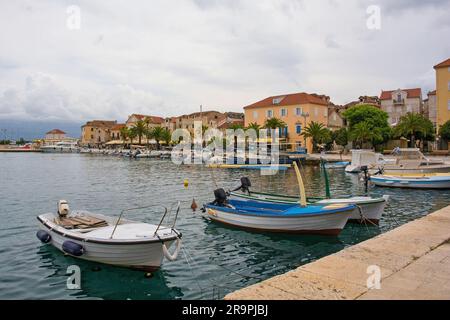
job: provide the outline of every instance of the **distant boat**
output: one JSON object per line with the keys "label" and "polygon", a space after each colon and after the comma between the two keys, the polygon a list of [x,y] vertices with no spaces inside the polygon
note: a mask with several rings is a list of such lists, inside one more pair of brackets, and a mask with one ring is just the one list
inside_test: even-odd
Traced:
{"label": "distant boat", "polygon": [[329,169],[343,169],[350,165],[350,162],[346,161],[341,161],[339,162],[327,162],[325,165],[326,168]]}
{"label": "distant boat", "polygon": [[385,165],[389,160],[385,160],[380,153],[376,153],[371,150],[351,150],[352,156],[351,163],[346,166],[345,171],[349,173],[357,173],[361,172],[361,168],[365,166],[369,168],[377,168]]}
{"label": "distant boat", "polygon": [[387,175],[380,175],[370,176],[370,182],[377,186],[388,187],[406,188],[427,189],[450,189],[450,174],[446,173],[430,173],[426,174],[421,174],[423,175],[415,174]]}
{"label": "distant boat", "polygon": [[53,145],[45,145],[40,147],[40,151],[47,153],[78,153],[80,152],[80,148],[78,146],[76,142],[59,142]]}

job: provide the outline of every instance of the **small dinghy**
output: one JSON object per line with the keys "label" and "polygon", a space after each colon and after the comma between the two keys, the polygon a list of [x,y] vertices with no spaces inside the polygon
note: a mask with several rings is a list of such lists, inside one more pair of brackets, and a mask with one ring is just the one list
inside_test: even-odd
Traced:
{"label": "small dinghy", "polygon": [[355,205],[347,204],[313,205],[302,206],[297,204],[268,203],[255,201],[228,200],[225,190],[221,189],[214,190],[215,198],[214,202],[205,205],[204,209],[211,220],[222,223],[251,230],[259,231],[285,233],[319,234],[328,235],[338,235],[346,225],[348,219],[355,208]]}
{"label": "small dinghy", "polygon": [[[123,212],[132,210],[148,208],[151,206],[138,208],[123,210],[118,218],[82,211],[69,212],[69,207],[66,200],[59,200],[57,213],[47,213],[38,216],[39,226],[37,236],[41,241],[52,245],[66,254],[82,259],[113,265],[149,271],[158,270],[165,256],[170,262],[176,259],[181,247],[181,233],[174,228],[180,207],[177,205],[172,227],[161,226],[169,211],[165,208],[163,217],[158,225],[138,222],[122,218]],[[168,249],[176,242],[175,252],[171,254]]]}
{"label": "small dinghy", "polygon": [[406,175],[381,175],[371,176],[370,179],[371,183],[377,186],[388,187],[405,188],[428,189],[450,189],[450,174],[426,174],[422,175],[414,175],[410,176]]}

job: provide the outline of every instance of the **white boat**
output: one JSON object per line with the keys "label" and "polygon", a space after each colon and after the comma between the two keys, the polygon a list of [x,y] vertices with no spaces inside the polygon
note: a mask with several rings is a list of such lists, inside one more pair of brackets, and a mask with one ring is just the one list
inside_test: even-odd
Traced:
{"label": "white boat", "polygon": [[345,171],[349,173],[357,173],[361,172],[361,167],[366,166],[369,168],[377,168],[384,165],[390,161],[383,158],[383,157],[380,153],[376,153],[371,150],[351,150],[352,156],[351,163],[345,167]]}
{"label": "white boat", "polygon": [[396,148],[393,154],[394,158],[378,167],[369,167],[369,172],[373,174],[381,170],[383,174],[390,175],[404,174],[439,173],[450,173],[450,165],[444,163],[444,161],[440,159],[430,159],[424,156],[424,154],[417,148]]}
{"label": "white boat", "polygon": [[389,187],[406,188],[429,189],[450,189],[450,175],[430,174],[428,175],[416,176],[394,175],[382,175],[370,176],[370,182],[377,186]]}
{"label": "white boat", "polygon": [[326,168],[329,169],[343,169],[347,167],[347,166],[351,164],[350,162],[346,161],[341,161],[339,162],[327,162],[325,165]]}
{"label": "white boat", "polygon": [[53,145],[45,145],[40,147],[40,151],[47,153],[76,153],[80,152],[80,148],[78,146],[76,142],[59,142]]}
{"label": "white boat", "polygon": [[[175,260],[181,247],[181,234],[174,227],[179,209],[179,203],[172,227],[165,227],[161,225],[167,213],[167,209],[159,225],[138,222],[121,218],[124,212],[129,210],[124,210],[118,218],[82,211],[69,212],[67,201],[61,200],[58,204],[58,213],[47,213],[38,216],[39,226],[37,236],[41,241],[52,245],[66,254],[82,259],[113,265],[149,271],[153,271],[159,268],[165,256],[168,260]],[[173,254],[169,253],[169,247],[176,242],[176,248]]]}

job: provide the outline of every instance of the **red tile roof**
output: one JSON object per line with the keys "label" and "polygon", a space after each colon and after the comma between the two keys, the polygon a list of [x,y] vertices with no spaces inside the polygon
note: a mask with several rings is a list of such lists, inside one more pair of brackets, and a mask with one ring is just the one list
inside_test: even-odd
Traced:
{"label": "red tile roof", "polygon": [[[421,96],[421,88],[415,88],[411,89],[397,89],[399,90],[407,92],[407,98],[420,98]],[[391,100],[392,98],[392,93],[398,90],[392,90],[390,91],[382,91],[380,96],[380,100]]]}
{"label": "red tile roof", "polygon": [[134,116],[140,120],[145,120],[143,119],[147,118],[151,119],[151,122],[156,124],[160,124],[164,122],[164,118],[156,116],[147,115],[137,114],[133,114],[129,117]]}
{"label": "red tile roof", "polygon": [[445,67],[450,67],[450,58],[434,66],[434,69]]}
{"label": "red tile roof", "polygon": [[431,95],[436,95],[436,90],[435,90],[428,92],[428,96]]}
{"label": "red tile roof", "polygon": [[[328,105],[327,101],[323,100],[317,95],[310,94],[306,93],[293,93],[295,94],[290,94],[274,96],[269,97],[257,102],[247,106],[243,109],[249,109],[261,107],[276,106],[285,106],[292,105],[305,104],[312,103],[310,104]],[[273,104],[273,100],[277,98],[283,98],[278,104]]]}
{"label": "red tile roof", "polygon": [[126,126],[126,124],[118,124],[114,125],[111,129],[114,130],[119,130]]}
{"label": "red tile roof", "polygon": [[91,120],[93,121],[89,121],[84,125],[81,127],[89,126],[94,127],[107,128],[111,128],[118,123],[114,120]]}
{"label": "red tile roof", "polygon": [[45,134],[66,134],[65,132],[59,129],[54,129],[50,131]]}

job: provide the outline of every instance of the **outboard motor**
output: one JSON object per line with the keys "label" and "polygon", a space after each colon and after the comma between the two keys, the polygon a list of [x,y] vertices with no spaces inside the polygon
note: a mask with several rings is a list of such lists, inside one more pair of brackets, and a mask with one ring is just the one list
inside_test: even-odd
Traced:
{"label": "outboard motor", "polygon": [[364,174],[365,191],[367,194],[368,192],[368,184],[369,180],[368,167],[366,166],[361,166],[361,170]]}
{"label": "outboard motor", "polygon": [[251,183],[249,178],[247,177],[241,177],[240,182],[241,180],[241,185],[237,188],[231,191],[243,190],[241,191],[246,192],[249,194],[250,194],[250,192],[249,188],[251,187]]}
{"label": "outboard motor", "polygon": [[69,213],[69,206],[67,201],[65,200],[59,200],[58,203],[58,210],[57,212],[60,217],[66,217]]}
{"label": "outboard motor", "polygon": [[221,206],[225,206],[227,203],[227,195],[226,191],[222,188],[214,190],[214,193],[215,199],[213,203],[215,205]]}

